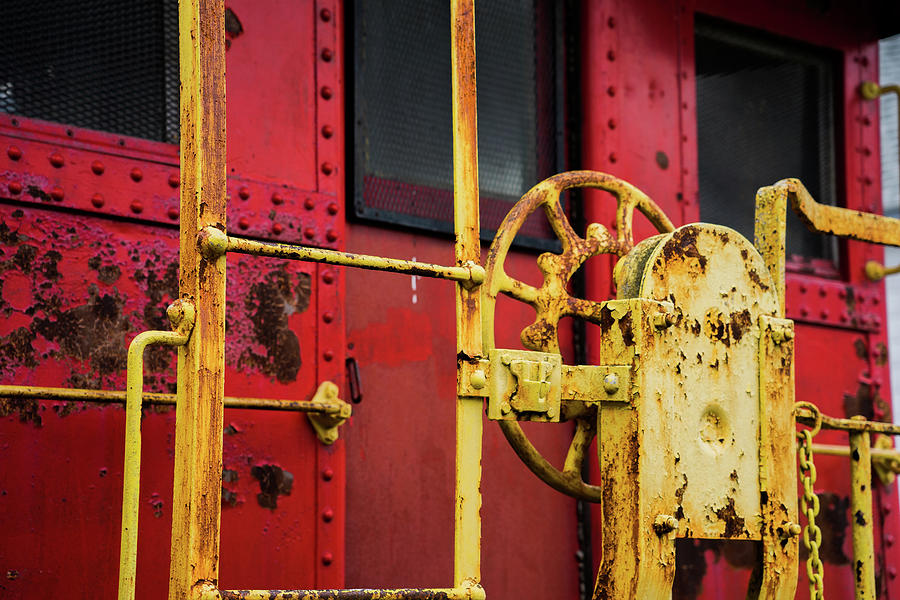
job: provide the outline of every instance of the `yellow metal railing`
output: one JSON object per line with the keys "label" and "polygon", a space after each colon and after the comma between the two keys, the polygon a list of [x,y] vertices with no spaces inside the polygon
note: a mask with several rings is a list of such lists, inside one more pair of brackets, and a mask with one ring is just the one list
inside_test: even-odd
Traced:
{"label": "yellow metal railing", "polygon": [[[295,245],[252,241],[227,235],[225,220],[225,123],[223,4],[216,0],[181,0],[179,10],[181,74],[181,299],[193,302],[197,317],[191,336],[179,350],[176,431],[175,481],[169,599],[192,598],[421,598],[481,599],[485,596],[480,584],[482,397],[457,396],[456,484],[453,587],[443,589],[279,591],[265,590],[219,591],[214,583],[218,580],[222,414],[224,400],[224,277],[226,252],[236,252],[442,278],[457,282],[457,350],[473,356],[480,354],[481,334],[480,294],[477,288],[485,278],[480,262],[475,80],[474,0],[451,0],[451,33],[456,265],[447,266],[331,251]],[[133,589],[120,592],[120,600],[130,600]]]}

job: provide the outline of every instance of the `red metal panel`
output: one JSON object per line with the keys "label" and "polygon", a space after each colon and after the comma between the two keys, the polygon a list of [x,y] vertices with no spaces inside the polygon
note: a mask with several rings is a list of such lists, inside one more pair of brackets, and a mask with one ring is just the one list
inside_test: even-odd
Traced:
{"label": "red metal panel", "polygon": [[[177,199],[179,191],[177,147],[0,114],[0,312],[0,379],[4,383],[123,388],[126,343],[140,330],[166,327],[165,308],[177,293]],[[229,34],[228,103],[229,229],[237,233],[337,248],[343,240],[343,144],[341,60],[336,52],[327,61],[319,46],[341,49],[339,8],[334,2],[270,3],[263,8],[247,0],[228,3],[241,28]],[[0,544],[0,597],[24,597],[38,588],[49,594],[92,588],[99,597],[114,597],[118,557],[124,421],[122,408],[76,403],[22,403],[0,400],[0,525],[9,543]],[[303,414],[229,409],[225,413],[222,532],[220,582],[224,588],[341,587],[343,583],[344,443],[322,447]],[[343,285],[317,266],[232,255],[229,259],[226,395],[309,399],[322,379],[336,381],[344,392]],[[166,593],[169,552],[174,410],[145,409],[138,574],[138,598],[160,598]],[[174,353],[154,349],[147,351],[147,390],[174,391]],[[330,95],[318,88],[333,84]]]}
{"label": "red metal panel", "polygon": [[[453,288],[449,282],[356,270],[347,272],[347,334],[349,353],[359,362],[365,394],[346,433],[348,454],[347,586],[447,585],[452,578],[455,372],[456,353]],[[577,593],[575,502],[555,492],[532,475],[511,450],[494,422],[484,421],[482,580],[492,598],[575,598]],[[449,240],[351,223],[348,233],[349,249],[448,264],[452,262],[452,248]],[[519,332],[534,319],[533,309],[505,298],[498,308],[497,345],[520,348]],[[525,424],[527,433],[555,464],[561,465],[572,431],[568,425]],[[540,276],[533,254],[510,253],[507,272],[532,284]],[[571,341],[563,338],[564,354],[571,363]]]}

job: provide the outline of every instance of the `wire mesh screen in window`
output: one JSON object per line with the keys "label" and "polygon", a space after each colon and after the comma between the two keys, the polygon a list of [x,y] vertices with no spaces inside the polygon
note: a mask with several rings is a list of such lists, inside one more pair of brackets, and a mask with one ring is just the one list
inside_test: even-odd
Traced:
{"label": "wire mesh screen in window", "polygon": [[[698,17],[695,31],[700,207],[702,221],[728,225],[753,240],[755,195],[758,188],[788,177],[799,178],[818,202],[835,204],[834,155],[834,102],[836,75],[835,62],[829,53]],[[788,217],[787,250],[797,268],[835,259],[834,241],[828,236],[810,232],[792,212]]]}
{"label": "wire mesh screen in window", "polygon": [[[435,230],[452,231],[452,170],[450,16],[447,0],[382,0],[358,2],[355,15],[356,206],[356,215]],[[495,230],[513,202],[555,168],[553,17],[538,22],[536,0],[493,0],[476,4],[479,174],[483,230]],[[537,219],[526,224],[525,236],[549,237],[549,229]]]}
{"label": "wire mesh screen in window", "polygon": [[0,21],[5,25],[0,41],[0,112],[165,142],[177,143],[179,126],[179,95],[177,0],[106,0],[87,2],[40,0],[3,0],[0,4]]}

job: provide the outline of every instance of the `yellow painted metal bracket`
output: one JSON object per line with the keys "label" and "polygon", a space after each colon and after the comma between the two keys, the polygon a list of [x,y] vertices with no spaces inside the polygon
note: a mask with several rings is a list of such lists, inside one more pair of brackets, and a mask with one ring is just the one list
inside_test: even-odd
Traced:
{"label": "yellow painted metal bracket", "polygon": [[777,289],[780,306],[780,316],[784,316],[785,298],[785,262],[786,214],[789,200],[791,207],[805,223],[810,230],[862,241],[894,246],[900,246],[900,220],[870,213],[821,204],[814,200],[799,179],[783,179],[771,186],[760,188],[756,196],[755,246],[763,257]]}
{"label": "yellow painted metal bracket", "polygon": [[309,413],[307,416],[320,441],[327,445],[333,444],[338,438],[339,434],[338,429],[351,415],[352,407],[338,397],[339,390],[337,385],[329,381],[324,381],[319,386],[312,400],[313,403],[335,405],[340,408],[339,412],[321,413]]}

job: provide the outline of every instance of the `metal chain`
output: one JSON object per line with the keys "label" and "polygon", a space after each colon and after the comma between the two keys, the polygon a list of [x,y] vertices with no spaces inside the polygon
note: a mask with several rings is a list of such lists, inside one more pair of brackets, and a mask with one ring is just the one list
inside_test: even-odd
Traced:
{"label": "metal chain", "polygon": [[798,450],[800,470],[802,474],[803,492],[801,499],[802,510],[807,520],[807,524],[803,532],[803,543],[808,552],[807,567],[807,572],[810,588],[810,599],[823,600],[824,596],[823,566],[819,556],[819,547],[821,543],[821,530],[815,523],[815,517],[819,514],[820,506],[819,499],[814,490],[817,474],[813,460],[812,443],[813,432],[808,430],[798,431]]}

